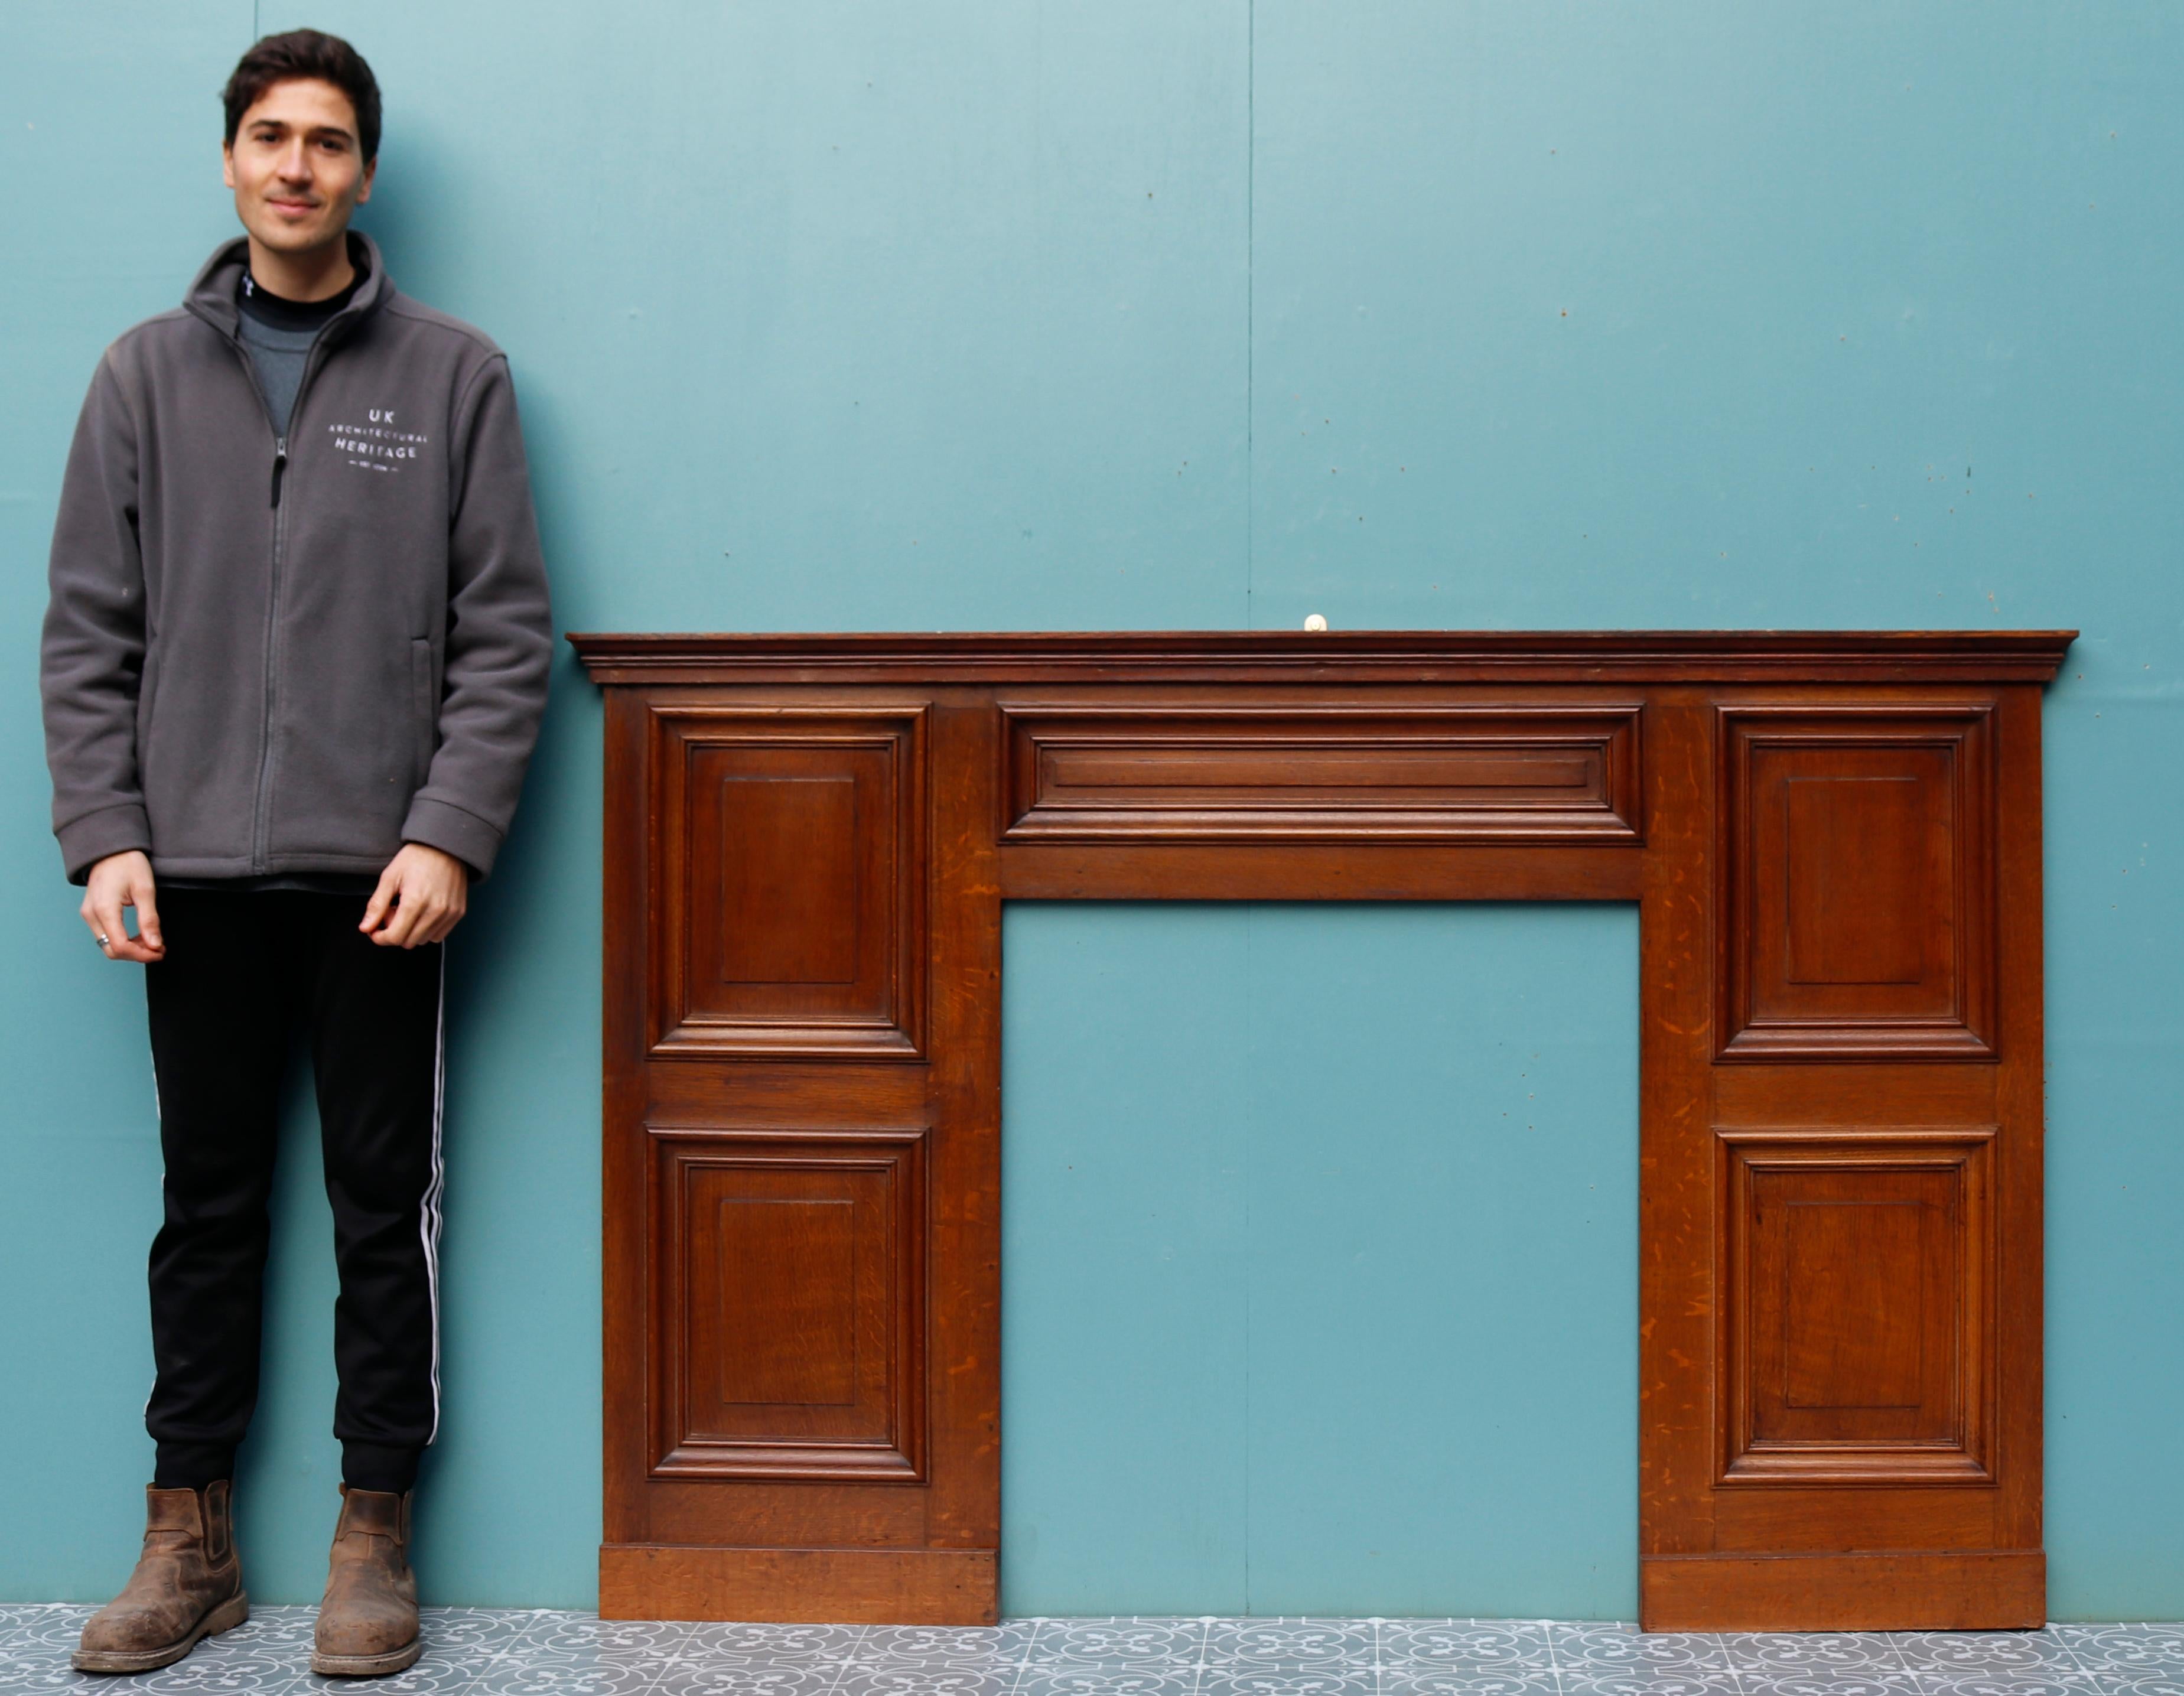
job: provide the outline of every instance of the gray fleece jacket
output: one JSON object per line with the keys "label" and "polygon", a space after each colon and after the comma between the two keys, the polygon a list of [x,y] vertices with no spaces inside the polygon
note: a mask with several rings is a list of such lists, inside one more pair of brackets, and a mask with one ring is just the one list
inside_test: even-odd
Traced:
{"label": "gray fleece jacket", "polygon": [[109,347],[92,380],[68,459],[52,552],[41,674],[55,831],[72,882],[107,854],[142,848],[159,874],[198,879],[379,871],[406,840],[437,846],[488,873],[511,821],[544,704],[552,646],[549,600],[506,358],[478,331],[397,293],[368,237],[351,235],[367,279],[317,338],[284,438],[275,434],[238,334],[237,286],[248,246],[237,239],[213,254],[179,309],[142,322]]}

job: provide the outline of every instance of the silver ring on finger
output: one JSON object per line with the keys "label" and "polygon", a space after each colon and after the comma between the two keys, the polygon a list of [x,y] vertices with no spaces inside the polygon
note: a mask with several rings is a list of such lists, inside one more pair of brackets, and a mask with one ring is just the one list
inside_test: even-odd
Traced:
{"label": "silver ring on finger", "polygon": [[103,949],[110,946],[110,941],[109,936],[103,933],[98,933],[96,937],[97,943]]}

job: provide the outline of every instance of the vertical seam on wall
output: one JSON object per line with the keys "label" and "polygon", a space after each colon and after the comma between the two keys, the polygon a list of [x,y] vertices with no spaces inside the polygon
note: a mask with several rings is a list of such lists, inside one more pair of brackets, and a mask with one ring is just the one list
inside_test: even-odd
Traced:
{"label": "vertical seam on wall", "polygon": [[1255,587],[1255,399],[1256,327],[1255,324],[1256,0],[1245,0],[1247,33],[1246,95],[1246,573],[1245,596],[1246,628],[1256,628]]}

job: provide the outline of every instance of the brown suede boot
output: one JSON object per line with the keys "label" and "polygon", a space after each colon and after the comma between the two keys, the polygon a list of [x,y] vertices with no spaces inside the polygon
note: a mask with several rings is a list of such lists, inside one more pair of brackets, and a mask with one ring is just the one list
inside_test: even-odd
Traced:
{"label": "brown suede boot", "polygon": [[413,1492],[394,1493],[359,1490],[343,1484],[343,1503],[331,1553],[329,1577],[315,1628],[311,1671],[322,1676],[370,1676],[400,1671],[415,1663],[421,1652],[415,1581],[408,1560]]}
{"label": "brown suede boot", "polygon": [[248,1608],[232,1530],[231,1483],[223,1479],[199,1489],[147,1487],[147,1528],[139,1561],[121,1593],[86,1622],[71,1665],[86,1672],[132,1673],[164,1666],[183,1657],[203,1637],[229,1630],[248,1619]]}

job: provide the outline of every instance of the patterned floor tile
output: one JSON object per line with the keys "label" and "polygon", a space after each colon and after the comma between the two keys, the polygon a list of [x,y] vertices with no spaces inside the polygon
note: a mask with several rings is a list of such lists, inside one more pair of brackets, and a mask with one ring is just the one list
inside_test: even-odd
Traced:
{"label": "patterned floor tile", "polygon": [[2137,1625],[2134,1626],[2069,1624],[2053,1626],[2041,1635],[2052,1637],[2088,1671],[2113,1669],[2176,1676],[2184,1673],[2184,1627],[2175,1624]]}
{"label": "patterned floor tile", "polygon": [[1176,1618],[1057,1618],[1039,1620],[1026,1648],[1027,1664],[1039,1665],[1083,1663],[1100,1665],[1183,1665],[1195,1667],[1205,1647],[1209,1623],[1202,1620]]}
{"label": "patterned floor tile", "polygon": [[2184,1660],[2184,1621],[2142,1622],[2078,1621],[2055,1622],[2044,1630],[2075,1645],[2084,1639],[2099,1643],[2128,1640],[2134,1644]]}
{"label": "patterned floor tile", "polygon": [[960,1627],[878,1626],[868,1627],[857,1649],[861,1655],[930,1655],[953,1659],[1018,1660],[1034,1632],[1035,1621],[1019,1618],[993,1626]]}
{"label": "patterned floor tile", "polygon": [[[571,1612],[434,1608],[424,1611],[425,1654],[412,1670],[370,1684],[368,1696],[2184,1696],[2184,1631],[2174,1626],[2070,1625],[2035,1632],[1646,1636],[1630,1626],[1596,1622],[1208,1618],[1020,1619],[987,1629],[612,1621]],[[75,1675],[68,1665],[89,1606],[12,1604],[0,1609],[0,1693],[95,1690],[116,1695],[359,1696],[360,1686],[308,1675],[314,1607],[259,1606],[248,1622],[167,1668],[121,1681]]]}
{"label": "patterned floor tile", "polygon": [[783,1665],[805,1662],[838,1664],[853,1658],[870,1626],[850,1624],[793,1624],[755,1622],[701,1622],[692,1626],[678,1652],[679,1658],[724,1661],[744,1660]]}
{"label": "patterned floor tile", "polygon": [[51,1691],[95,1691],[113,1688],[114,1682],[73,1671],[65,1655],[57,1657],[42,1654],[10,1658],[0,1662],[0,1688],[13,1696]]}
{"label": "patterned floor tile", "polygon": [[[1730,1668],[1706,1669],[1640,1665],[1620,1668],[1590,1668],[1559,1673],[1563,1696],[1745,1696],[1751,1686],[1740,1685],[1738,1673]],[[1902,1696],[1914,1696],[1908,1687]]]}
{"label": "patterned floor tile", "polygon": [[587,1615],[563,1613],[542,1616],[526,1631],[512,1648],[518,1654],[537,1649],[546,1653],[592,1653],[609,1655],[642,1656],[665,1662],[681,1654],[698,1628],[685,1621],[605,1621]]}
{"label": "patterned floor tile", "polygon": [[94,1610],[90,1605],[64,1604],[36,1604],[14,1607],[8,1611],[8,1634],[2,1653],[32,1658],[57,1652],[64,1657],[76,1647],[84,1624]]}
{"label": "patterned floor tile", "polygon": [[297,1605],[271,1605],[253,1603],[248,1621],[222,1637],[227,1644],[270,1649],[301,1645],[307,1654],[315,1630],[317,1608]]}
{"label": "patterned floor tile", "polygon": [[635,1660],[662,1665],[682,1655],[695,1630],[688,1622],[602,1621],[593,1616],[566,1612],[533,1615],[526,1628],[505,1646],[508,1659],[578,1659],[615,1665]]}
{"label": "patterned floor tile", "polygon": [[669,1663],[647,1662],[610,1665],[590,1659],[524,1659],[511,1654],[501,1658],[465,1688],[465,1696],[649,1696]]}
{"label": "patterned floor tile", "polygon": [[[539,1615],[526,1611],[465,1607],[426,1607],[421,1610],[421,1632],[428,1647],[469,1654],[497,1653],[512,1645]],[[315,1620],[316,1609],[303,1609],[295,1610]]]}
{"label": "patterned floor tile", "polygon": [[1446,1667],[1510,1668],[1533,1666],[1550,1668],[1554,1665],[1553,1639],[1546,1621],[1435,1621],[1398,1619],[1384,1621],[1379,1632],[1379,1653],[1384,1666],[1401,1663],[1429,1663]]}
{"label": "patterned floor tile", "polygon": [[1891,1634],[1889,1640],[1911,1670],[1922,1675],[2004,1676],[2042,1674],[2069,1676],[2084,1670],[2079,1656],[2061,1636],[2045,1631],[2014,1632],[1911,1632]]}
{"label": "patterned floor tile", "polygon": [[1362,1663],[1336,1661],[1313,1666],[1208,1661],[1202,1670],[1195,1696],[1379,1696],[1379,1679],[1368,1659]]}
{"label": "patterned floor tile", "polygon": [[1361,1663],[1368,1669],[1374,1664],[1377,1629],[1371,1621],[1314,1619],[1282,1619],[1275,1620],[1217,1620],[1208,1626],[1202,1651],[1207,1665],[1306,1669],[1317,1666],[1338,1666]]}
{"label": "patterned floor tile", "polygon": [[1021,1666],[1013,1663],[969,1664],[937,1658],[894,1656],[880,1661],[862,1658],[845,1670],[834,1688],[835,1696],[1008,1696],[1020,1678]]}
{"label": "patterned floor tile", "polygon": [[1802,1633],[1725,1633],[1720,1640],[1732,1666],[1769,1678],[1819,1676],[1861,1676],[1885,1681],[1906,1679],[1911,1670],[1892,1637],[1876,1632],[1809,1632]]}
{"label": "patterned floor tile", "polygon": [[1559,1696],[1563,1688],[1557,1674],[1551,1669],[1522,1665],[1502,1668],[1462,1667],[1407,1663],[1384,1665],[1379,1688],[1382,1696]]}
{"label": "patterned floor tile", "polygon": [[778,1661],[751,1660],[730,1662],[676,1660],[664,1665],[645,1696],[831,1696],[844,1669],[838,1664],[822,1664],[807,1660]]}
{"label": "patterned floor tile", "polygon": [[1635,1626],[1620,1624],[1557,1625],[1548,1628],[1556,1666],[1565,1671],[1606,1672],[1643,1667],[1719,1672],[1729,1669],[1730,1663],[1721,1638],[1713,1634],[1642,1633]]}
{"label": "patterned floor tile", "polygon": [[1194,1659],[1189,1661],[1100,1663],[1081,1661],[1066,1664],[1034,1663],[1028,1665],[1011,1696],[1195,1696],[1199,1672]]}
{"label": "patterned floor tile", "polygon": [[550,1611],[524,1615],[522,1629],[483,1671],[473,1689],[477,1696],[564,1696],[564,1693],[596,1693],[596,1696],[638,1696],[650,1691],[689,1638],[693,1627],[683,1622],[601,1621],[593,1615]]}
{"label": "patterned floor tile", "polygon": [[242,1693],[244,1696],[279,1696],[304,1688],[309,1682],[308,1651],[300,1654],[290,1647],[242,1648],[209,1638],[178,1661],[157,1671],[131,1676],[125,1688],[130,1696],[170,1696],[170,1693]]}
{"label": "patterned floor tile", "polygon": [[81,1620],[90,1610],[58,1604],[11,1604],[0,1605],[0,1653],[13,1643],[38,1641],[64,1620],[73,1621],[79,1630]]}

